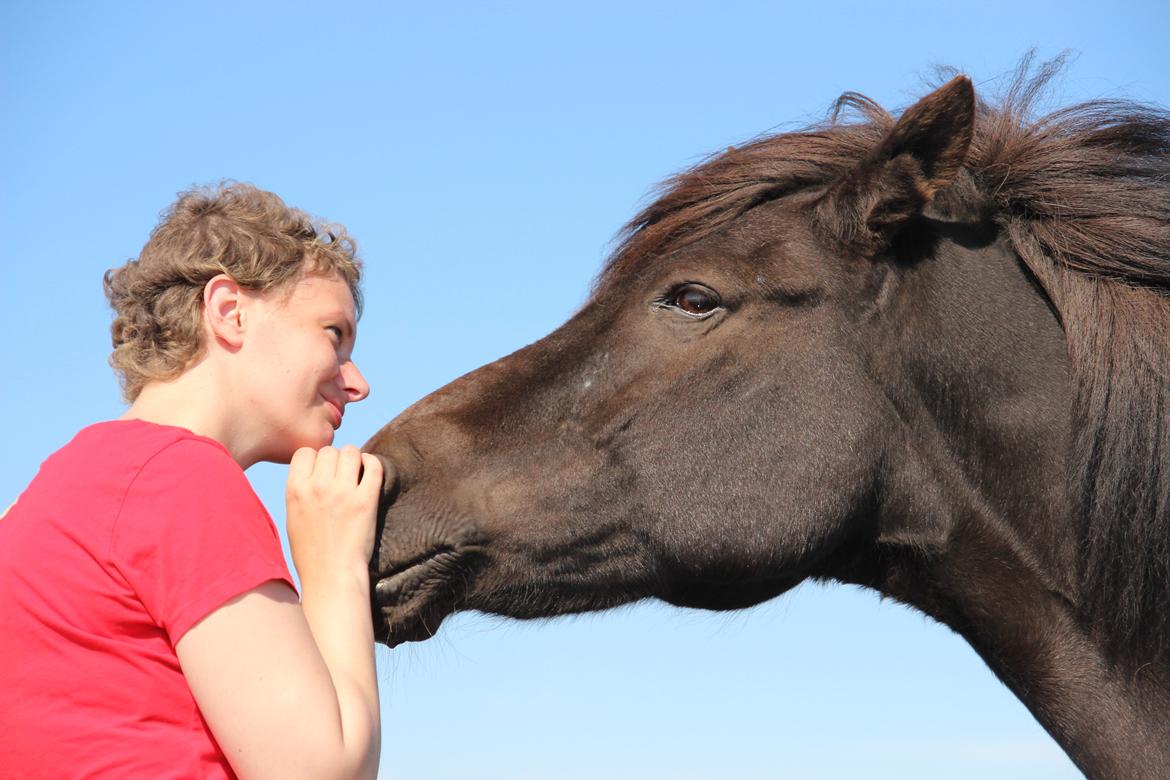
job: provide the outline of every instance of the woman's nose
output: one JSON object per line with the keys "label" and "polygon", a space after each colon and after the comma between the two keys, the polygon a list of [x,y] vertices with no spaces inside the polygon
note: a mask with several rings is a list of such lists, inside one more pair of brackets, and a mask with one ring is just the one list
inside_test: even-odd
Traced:
{"label": "woman's nose", "polygon": [[341,365],[341,375],[343,386],[349,402],[361,401],[369,395],[370,387],[352,360]]}

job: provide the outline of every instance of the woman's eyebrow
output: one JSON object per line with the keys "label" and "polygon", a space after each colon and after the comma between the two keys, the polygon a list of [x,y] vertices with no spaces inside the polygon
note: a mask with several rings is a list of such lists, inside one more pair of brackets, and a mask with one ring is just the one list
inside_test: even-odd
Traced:
{"label": "woman's eyebrow", "polygon": [[352,317],[339,310],[335,310],[326,315],[327,320],[340,323],[343,337],[351,340],[355,338],[356,334],[356,327]]}

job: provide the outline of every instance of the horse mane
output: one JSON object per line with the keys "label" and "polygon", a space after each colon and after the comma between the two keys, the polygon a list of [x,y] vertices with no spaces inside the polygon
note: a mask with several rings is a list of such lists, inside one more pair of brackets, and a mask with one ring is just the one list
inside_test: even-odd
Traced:
{"label": "horse mane", "polygon": [[[1064,327],[1076,387],[1071,412],[1075,437],[1069,459],[1068,488],[1080,523],[1076,584],[1081,618],[1117,661],[1144,662],[1170,655],[1170,113],[1121,99],[1085,102],[1033,119],[1033,108],[1063,64],[1060,59],[1034,68],[1029,55],[1018,68],[1003,98],[994,104],[980,100],[966,168],[994,219],[1011,239],[1017,253],[1050,298]],[[756,206],[803,189],[827,187],[867,156],[895,124],[895,117],[865,97],[850,92],[839,99],[829,121],[801,131],[764,136],[715,155],[665,182],[658,197],[629,223],[597,282],[599,289],[623,278],[649,256],[670,253],[717,231]]]}

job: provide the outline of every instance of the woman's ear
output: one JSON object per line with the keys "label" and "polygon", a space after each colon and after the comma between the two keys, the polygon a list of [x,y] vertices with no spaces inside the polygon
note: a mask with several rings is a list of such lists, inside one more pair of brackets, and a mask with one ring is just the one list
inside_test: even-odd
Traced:
{"label": "woman's ear", "polygon": [[962,169],[973,135],[976,105],[972,83],[966,76],[958,76],[909,108],[871,154],[833,186],[817,206],[822,221],[848,243],[886,245],[907,222],[920,215],[937,191],[951,183]]}
{"label": "woman's ear", "polygon": [[244,313],[244,297],[238,283],[226,274],[219,274],[206,283],[203,293],[203,304],[204,320],[212,335],[219,343],[234,350],[242,346],[246,325]]}

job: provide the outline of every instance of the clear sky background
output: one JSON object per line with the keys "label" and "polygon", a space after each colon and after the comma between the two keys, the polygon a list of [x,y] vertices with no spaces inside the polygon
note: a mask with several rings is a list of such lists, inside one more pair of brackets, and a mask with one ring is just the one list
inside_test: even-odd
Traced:
{"label": "clear sky background", "polygon": [[[101,292],[101,273],[136,255],[161,211],[182,188],[227,178],[252,182],[309,211],[347,224],[367,261],[367,302],[356,357],[375,391],[348,412],[338,442],[360,444],[411,402],[459,375],[543,336],[580,306],[615,234],[662,178],[731,143],[821,119],[837,94],[856,89],[893,108],[913,102],[937,63],[958,66],[989,92],[1031,46],[1046,58],[1070,49],[1075,57],[1053,94],[1057,103],[1107,95],[1170,105],[1170,4],[1163,2],[849,2],[329,3],[9,2],[0,6],[0,315],[4,333],[0,505],[15,498],[46,456],[86,424],[122,413],[117,386],[107,365],[109,313]],[[808,586],[747,612],[717,615],[647,603],[604,614],[527,623],[471,615],[450,619],[432,641],[381,652],[384,778],[894,779],[1060,780],[1080,774],[961,639],[926,618],[855,588]],[[284,467],[261,464],[248,474],[280,526]]]}

